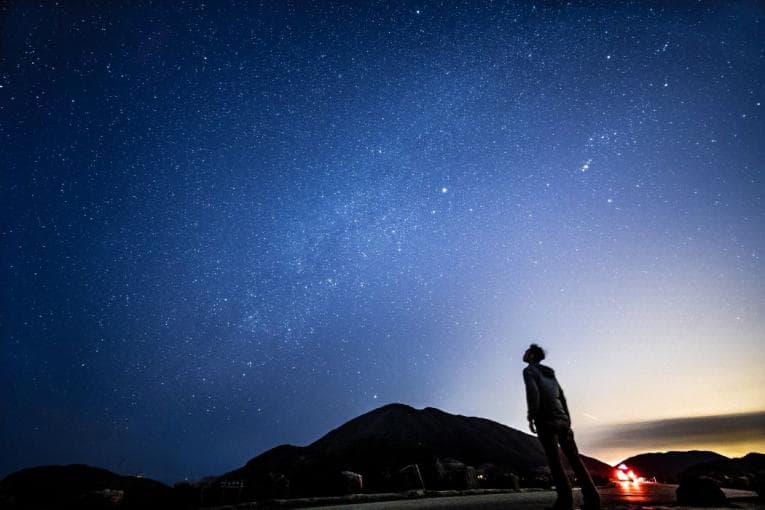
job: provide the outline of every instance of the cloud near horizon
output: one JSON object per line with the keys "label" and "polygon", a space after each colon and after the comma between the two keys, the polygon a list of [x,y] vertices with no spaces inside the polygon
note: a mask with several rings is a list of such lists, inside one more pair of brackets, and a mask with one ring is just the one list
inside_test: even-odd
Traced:
{"label": "cloud near horizon", "polygon": [[596,438],[600,448],[622,448],[643,447],[651,445],[673,445],[682,446],[703,445],[760,444],[765,443],[765,411],[758,412],[657,420],[620,424],[599,428],[590,432],[592,439]]}

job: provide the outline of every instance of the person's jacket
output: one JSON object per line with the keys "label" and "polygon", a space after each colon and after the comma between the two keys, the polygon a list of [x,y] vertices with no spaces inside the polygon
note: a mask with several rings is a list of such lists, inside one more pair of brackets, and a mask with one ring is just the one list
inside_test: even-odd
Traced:
{"label": "person's jacket", "polygon": [[537,425],[570,426],[570,417],[565,397],[563,392],[555,377],[555,373],[552,368],[536,363],[531,363],[522,371],[525,384],[528,409],[528,419],[534,421]]}

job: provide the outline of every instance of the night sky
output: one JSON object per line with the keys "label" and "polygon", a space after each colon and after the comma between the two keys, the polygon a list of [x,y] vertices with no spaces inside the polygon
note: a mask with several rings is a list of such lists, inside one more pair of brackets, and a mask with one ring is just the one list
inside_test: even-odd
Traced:
{"label": "night sky", "polygon": [[[171,482],[221,473],[280,443],[306,444],[353,417],[392,401],[486,417],[526,431],[521,355],[531,341],[542,344],[566,391],[582,451],[611,462],[635,452],[688,445],[620,442],[619,426],[713,416],[731,432],[739,416],[757,416],[765,407],[765,183],[765,5],[760,2],[467,2],[241,2],[3,2],[0,16],[0,476],[36,464],[85,463]],[[754,432],[713,436],[703,445],[729,455],[765,449],[765,429],[755,424]]]}

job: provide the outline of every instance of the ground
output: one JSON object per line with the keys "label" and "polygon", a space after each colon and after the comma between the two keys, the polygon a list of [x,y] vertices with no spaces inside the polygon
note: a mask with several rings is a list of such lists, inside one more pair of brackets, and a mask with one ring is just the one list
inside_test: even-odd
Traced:
{"label": "ground", "polygon": [[[418,498],[364,503],[352,503],[324,506],[316,506],[316,502],[305,502],[305,506],[295,506],[291,508],[312,508],[316,510],[336,510],[354,508],[362,510],[434,509],[467,510],[475,509],[488,510],[498,509],[531,510],[538,510],[552,506],[556,494],[552,491],[525,491],[517,492],[439,497]],[[690,508],[675,506],[675,485],[646,484],[640,488],[619,486],[600,490],[604,509],[622,510],[642,508],[649,509],[660,509],[664,508],[678,510]],[[726,494],[736,508],[748,510],[765,509],[765,503],[758,499],[754,492],[726,490]],[[581,504],[581,496],[577,491],[576,496],[577,503]]]}

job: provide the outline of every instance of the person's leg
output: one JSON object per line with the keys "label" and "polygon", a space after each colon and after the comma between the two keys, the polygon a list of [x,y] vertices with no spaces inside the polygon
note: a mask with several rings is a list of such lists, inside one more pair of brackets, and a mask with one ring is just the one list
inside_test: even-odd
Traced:
{"label": "person's leg", "polygon": [[562,465],[558,445],[558,435],[554,430],[538,426],[538,437],[543,447],[546,454],[553,481],[556,487],[557,497],[555,508],[573,508],[573,499],[571,485]]}
{"label": "person's leg", "polygon": [[584,501],[584,506],[588,508],[599,508],[600,504],[600,496],[590,475],[580,457],[577,446],[575,442],[573,431],[569,428],[566,432],[561,432],[559,438],[560,446],[567,458],[570,465],[574,472],[581,487]]}

